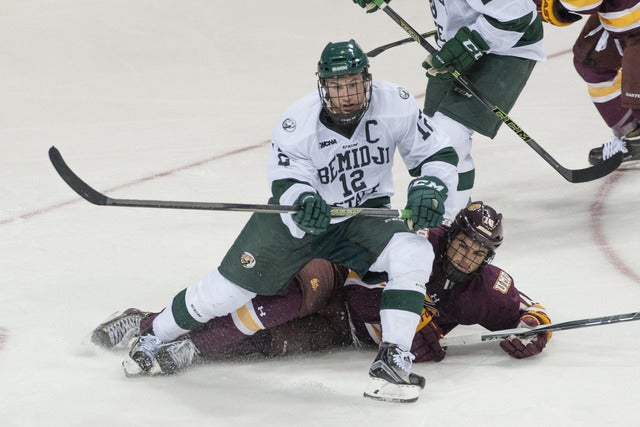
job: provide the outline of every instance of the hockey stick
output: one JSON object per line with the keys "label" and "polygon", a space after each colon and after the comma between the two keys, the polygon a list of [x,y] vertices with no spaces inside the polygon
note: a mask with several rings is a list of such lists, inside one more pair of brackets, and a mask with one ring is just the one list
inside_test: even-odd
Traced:
{"label": "hockey stick", "polygon": [[[622,162],[624,155],[620,152],[598,164],[587,168],[579,169],[568,169],[560,164],[518,125],[500,108],[492,103],[476,89],[470,81],[451,66],[445,68],[464,89],[484,105],[488,110],[492,112],[549,164],[564,178],[571,183],[579,183],[595,180],[607,175],[617,169]],[[423,37],[382,0],[374,0],[375,4],[400,26],[417,42],[431,54],[435,54],[437,50]],[[372,2],[370,7],[374,6]]]}
{"label": "hockey stick", "polygon": [[582,328],[631,321],[640,320],[640,312],[639,312],[583,319],[563,322],[555,324],[543,325],[532,328],[517,328],[479,334],[474,334],[450,337],[446,337],[440,340],[440,346],[451,346],[477,343],[516,337],[523,338],[530,337],[539,333]]}
{"label": "hockey stick", "polygon": [[[252,212],[261,213],[280,213],[297,212],[298,208],[287,205],[259,204],[223,203],[201,202],[124,199],[111,198],[99,192],[90,186],[75,174],[66,163],[58,149],[53,146],[49,149],[49,158],[60,177],[78,194],[86,200],[93,204],[103,206],[140,207],[153,208],[183,209]],[[354,208],[332,207],[331,216],[352,216],[359,215],[390,218],[399,218],[406,219],[411,218],[411,211],[380,208]]]}
{"label": "hockey stick", "polygon": [[[415,39],[411,37],[403,39],[390,43],[380,46],[366,53],[367,56],[371,58],[375,57],[387,50],[391,48],[415,41]],[[436,34],[435,30],[423,33],[420,35],[425,38],[430,37]]]}

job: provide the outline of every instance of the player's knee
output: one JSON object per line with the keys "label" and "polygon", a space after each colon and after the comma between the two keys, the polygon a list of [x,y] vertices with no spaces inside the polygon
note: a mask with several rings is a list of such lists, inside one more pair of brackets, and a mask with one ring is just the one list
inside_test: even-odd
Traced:
{"label": "player's knee", "polygon": [[431,244],[423,236],[412,233],[396,233],[383,252],[385,259],[382,271],[387,271],[390,280],[396,277],[411,275],[413,280],[423,281],[423,284],[428,280],[434,258],[434,254]]}

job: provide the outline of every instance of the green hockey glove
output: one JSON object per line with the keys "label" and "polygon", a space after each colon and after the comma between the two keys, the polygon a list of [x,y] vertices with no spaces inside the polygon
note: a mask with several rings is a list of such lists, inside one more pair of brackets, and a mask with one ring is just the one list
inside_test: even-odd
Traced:
{"label": "green hockey glove", "polygon": [[[354,1],[352,2],[357,4],[363,8],[365,8],[367,13],[371,13],[376,11],[379,9],[374,0],[351,0]],[[392,0],[384,0],[385,3],[388,3]],[[370,6],[370,5],[374,5],[375,6]]]}
{"label": "green hockey glove", "polygon": [[439,72],[431,69],[441,69],[450,65],[454,67],[458,72],[463,73],[468,69],[489,50],[489,46],[475,30],[471,31],[466,27],[461,27],[454,37],[445,43],[439,51],[425,60],[421,65],[427,70],[428,78]]}
{"label": "green hockey glove", "polygon": [[444,203],[447,197],[448,190],[445,184],[439,178],[428,176],[425,176],[415,179],[409,184],[408,191],[408,201],[405,209],[410,209],[412,212],[413,229],[427,228],[433,228],[441,225],[445,211]]}
{"label": "green hockey glove", "polygon": [[299,210],[293,214],[293,219],[302,230],[309,234],[316,235],[323,233],[327,230],[330,222],[330,207],[318,193],[310,192],[305,192],[300,195],[294,204]]}

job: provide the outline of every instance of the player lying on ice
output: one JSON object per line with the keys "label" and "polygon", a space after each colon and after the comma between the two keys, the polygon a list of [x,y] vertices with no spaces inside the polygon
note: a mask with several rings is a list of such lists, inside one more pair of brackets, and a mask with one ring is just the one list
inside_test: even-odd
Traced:
{"label": "player lying on ice", "polygon": [[[379,344],[381,335],[379,311],[385,279],[384,274],[368,273],[362,278],[340,266],[317,259],[307,264],[289,284],[287,296],[259,296],[231,314],[211,320],[201,328],[163,345],[155,355],[152,370],[140,371],[131,359],[124,360],[125,371],[131,374],[173,374],[198,361],[210,359],[233,358],[255,353],[271,356],[313,351],[348,345]],[[490,263],[503,239],[502,215],[482,202],[473,202],[457,215],[451,226],[418,231],[434,246],[435,254],[420,323],[411,348],[416,362],[442,361],[447,351],[439,345],[439,339],[459,325],[480,325],[491,331],[519,327],[531,327],[551,323],[544,308],[519,291],[508,273]],[[131,340],[149,330],[157,313],[149,313],[136,309],[129,309],[98,326],[92,333],[92,342],[108,349],[129,347]],[[542,333],[528,339],[505,339],[499,346],[512,357],[523,358],[541,353],[550,338],[551,333]]]}

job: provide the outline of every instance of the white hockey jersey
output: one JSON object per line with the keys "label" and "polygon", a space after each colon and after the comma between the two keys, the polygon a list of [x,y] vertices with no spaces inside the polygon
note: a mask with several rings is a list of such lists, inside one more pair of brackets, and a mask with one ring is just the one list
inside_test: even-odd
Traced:
{"label": "white hockey jersey", "polygon": [[[391,82],[373,82],[370,105],[350,139],[324,126],[319,119],[322,108],[322,104],[317,91],[310,94],[290,106],[282,115],[272,134],[272,147],[268,162],[268,177],[270,185],[279,180],[289,180],[301,182],[290,187],[279,197],[279,204],[292,205],[303,192],[316,191],[331,205],[343,207],[357,207],[372,199],[391,196],[395,193],[392,172],[395,150],[399,151],[407,167],[416,176],[436,176],[446,184],[450,194],[457,186],[456,159],[451,163],[437,156],[431,161],[426,160],[439,153],[445,153],[451,148],[448,136],[431,127],[427,117],[421,112],[413,96],[406,90]],[[294,236],[301,237],[305,234],[294,223],[290,214],[283,214],[282,218]],[[348,218],[332,218],[334,223]]]}
{"label": "white hockey jersey", "polygon": [[456,33],[460,28],[465,26],[472,30],[476,30],[490,47],[489,53],[500,55],[513,56],[541,61],[546,58],[542,44],[543,30],[541,21],[536,11],[535,3],[530,0],[429,0],[432,14],[437,32],[437,40],[440,47],[447,41],[454,37]]}

